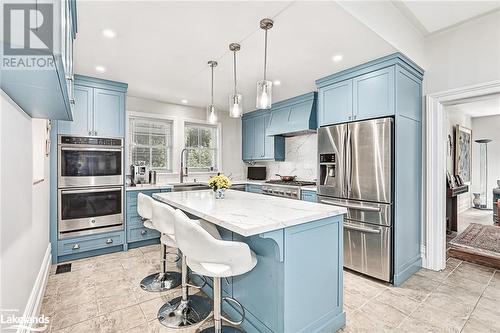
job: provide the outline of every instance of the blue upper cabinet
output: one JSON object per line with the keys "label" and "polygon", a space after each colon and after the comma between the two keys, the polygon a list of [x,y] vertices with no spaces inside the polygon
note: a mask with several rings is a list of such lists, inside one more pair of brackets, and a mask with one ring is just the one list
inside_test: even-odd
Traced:
{"label": "blue upper cabinet", "polygon": [[354,120],[367,119],[380,117],[394,115],[394,96],[395,92],[394,85],[394,66],[382,69],[357,77],[353,79],[353,116]]}
{"label": "blue upper cabinet", "polygon": [[242,120],[242,159],[245,161],[272,160],[284,160],[285,151],[285,146],[284,137],[280,136],[268,136],[267,132],[270,116],[269,111],[254,111],[243,115]]}
{"label": "blue upper cabinet", "polygon": [[58,133],[63,134],[87,136],[114,137],[123,137],[125,125],[125,103],[127,84],[111,81],[76,75],[75,82],[75,96],[74,121],[59,121],[58,126]]}
{"label": "blue upper cabinet", "polygon": [[319,126],[390,116],[407,113],[407,115],[419,120],[421,111],[418,107],[421,101],[415,98],[414,90],[420,88],[424,71],[400,53],[396,53],[315,81],[319,91],[319,105],[318,110]]}
{"label": "blue upper cabinet", "polygon": [[[51,24],[48,28],[53,34],[52,45],[40,37],[44,47],[29,50],[28,34],[24,34],[23,40],[8,41],[2,40],[4,53],[2,61],[0,87],[19,107],[31,117],[58,120],[73,120],[73,41],[76,37],[76,0],[54,0],[49,2],[51,13],[40,10],[43,20],[39,29],[45,29]],[[33,7],[24,9],[36,10],[36,2],[25,4]],[[22,55],[15,51],[20,49],[24,49]]]}
{"label": "blue upper cabinet", "polygon": [[76,85],[74,91],[75,105],[73,115],[73,121],[58,121],[58,133],[61,134],[86,135],[91,135],[92,127],[92,113],[91,113],[93,102],[93,88]]}
{"label": "blue upper cabinet", "polygon": [[98,136],[115,137],[124,137],[125,111],[125,95],[124,93],[111,90],[101,89],[94,88],[94,115],[93,119],[94,135]]}
{"label": "blue upper cabinet", "polygon": [[346,80],[326,87],[319,90],[319,101],[318,118],[320,126],[330,124],[339,123],[352,120],[352,104],[353,100],[352,91],[352,80]]}

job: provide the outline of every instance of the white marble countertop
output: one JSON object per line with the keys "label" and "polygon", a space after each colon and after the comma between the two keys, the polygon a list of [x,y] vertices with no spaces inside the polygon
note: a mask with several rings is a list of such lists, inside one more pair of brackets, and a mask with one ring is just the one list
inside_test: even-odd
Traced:
{"label": "white marble countertop", "polygon": [[152,196],[158,200],[206,220],[210,222],[246,237],[326,218],[348,213],[346,208],[303,201],[232,190],[226,191],[225,199],[215,199],[213,190],[156,193]]}

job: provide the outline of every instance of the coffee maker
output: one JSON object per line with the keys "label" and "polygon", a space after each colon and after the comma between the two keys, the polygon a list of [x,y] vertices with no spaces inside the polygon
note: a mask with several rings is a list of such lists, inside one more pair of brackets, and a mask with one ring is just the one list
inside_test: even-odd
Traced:
{"label": "coffee maker", "polygon": [[131,166],[131,178],[132,184],[142,184],[149,183],[149,167],[145,165],[141,164],[142,165],[135,164]]}

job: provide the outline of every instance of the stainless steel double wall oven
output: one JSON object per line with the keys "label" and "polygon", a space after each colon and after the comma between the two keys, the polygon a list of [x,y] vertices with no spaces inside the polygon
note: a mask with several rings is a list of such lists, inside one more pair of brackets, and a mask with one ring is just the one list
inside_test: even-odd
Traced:
{"label": "stainless steel double wall oven", "polygon": [[346,207],[348,212],[344,226],[344,266],[359,272],[387,281],[392,281],[393,257],[392,250],[393,236],[393,118],[388,118],[377,119],[337,125],[320,128],[318,132],[318,152],[319,156],[318,177],[318,202]]}
{"label": "stainless steel double wall oven", "polygon": [[102,138],[58,135],[58,234],[60,239],[70,237],[123,229],[124,177],[123,162],[124,156],[123,138]]}

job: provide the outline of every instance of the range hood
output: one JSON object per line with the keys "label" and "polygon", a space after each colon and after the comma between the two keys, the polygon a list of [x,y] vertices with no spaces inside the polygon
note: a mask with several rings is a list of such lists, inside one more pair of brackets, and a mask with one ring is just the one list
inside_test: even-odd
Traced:
{"label": "range hood", "polygon": [[270,112],[270,118],[266,133],[267,136],[275,136],[279,135],[288,137],[311,133],[315,133],[317,130],[317,115],[316,108],[317,92],[313,92],[302,95],[286,100],[274,103]]}

